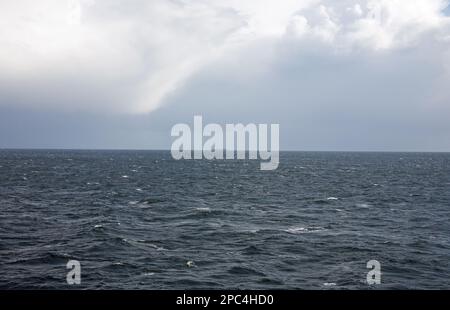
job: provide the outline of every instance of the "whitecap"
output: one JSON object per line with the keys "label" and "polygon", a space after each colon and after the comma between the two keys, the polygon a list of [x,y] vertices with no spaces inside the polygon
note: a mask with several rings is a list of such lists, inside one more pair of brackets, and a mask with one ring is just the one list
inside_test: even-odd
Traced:
{"label": "whitecap", "polygon": [[311,233],[316,232],[324,231],[325,229],[321,227],[318,227],[312,226],[310,227],[293,227],[283,230],[286,232],[293,234]]}
{"label": "whitecap", "polygon": [[292,227],[294,228],[289,228],[283,231],[285,231],[286,232],[295,234],[307,232],[307,229],[303,227]]}
{"label": "whitecap", "polygon": [[95,230],[96,229],[101,228],[103,228],[103,225],[99,224],[98,224],[94,225]]}
{"label": "whitecap", "polygon": [[157,250],[158,251],[166,251],[167,249],[163,247],[159,246],[155,244],[148,244],[149,246]]}
{"label": "whitecap", "polygon": [[369,204],[365,203],[360,203],[356,204],[357,207],[362,208],[369,208],[370,207]]}
{"label": "whitecap", "polygon": [[328,197],[327,200],[337,200],[340,198],[334,197]]}
{"label": "whitecap", "polygon": [[195,266],[195,262],[190,260],[191,261],[187,261],[186,263],[187,267],[194,267]]}
{"label": "whitecap", "polygon": [[199,207],[194,209],[197,211],[204,212],[211,212],[211,209],[208,207]]}
{"label": "whitecap", "polygon": [[332,282],[328,283],[323,283],[324,286],[336,286],[336,283]]}
{"label": "whitecap", "polygon": [[135,205],[139,203],[138,201],[129,201],[128,204],[131,205]]}
{"label": "whitecap", "polygon": [[122,178],[129,178],[129,176],[127,175],[122,175]]}
{"label": "whitecap", "polygon": [[252,229],[247,231],[247,232],[254,234],[258,233],[260,230],[261,229]]}

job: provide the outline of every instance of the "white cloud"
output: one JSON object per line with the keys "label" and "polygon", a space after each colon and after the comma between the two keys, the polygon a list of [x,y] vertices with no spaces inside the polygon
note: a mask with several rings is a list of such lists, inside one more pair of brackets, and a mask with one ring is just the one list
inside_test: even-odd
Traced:
{"label": "white cloud", "polygon": [[356,50],[382,51],[413,46],[422,40],[444,41],[450,37],[449,18],[441,14],[447,3],[442,0],[346,0],[342,1],[316,0],[220,0],[210,1],[156,0],[152,1],[94,0],[65,1],[57,0],[0,1],[0,103],[13,104],[46,105],[74,109],[121,112],[149,112],[158,107],[170,93],[177,89],[196,72],[215,60],[240,54],[232,51],[246,48],[255,42],[275,42],[289,37],[299,44],[322,43],[331,49],[351,53]]}
{"label": "white cloud", "polygon": [[[298,32],[300,36],[307,34],[315,36],[331,43],[337,48],[347,48],[362,47],[380,50],[408,46],[412,44],[423,34],[429,31],[444,29],[448,32],[449,20],[442,12],[447,7],[447,1],[437,0],[414,0],[410,1],[398,0],[363,0],[359,1],[343,1],[338,3],[330,1],[323,1],[321,5],[312,6],[305,10],[298,12],[292,22],[298,21],[299,16],[304,19]],[[309,28],[309,32],[304,31],[305,25]]]}
{"label": "white cloud", "polygon": [[[48,0],[36,2],[20,0],[0,3],[0,79],[11,84],[17,83],[17,92],[22,92],[21,87],[31,91],[32,85],[41,84],[38,96],[58,97],[52,86],[53,81],[63,81],[68,97],[89,91],[99,101],[94,108],[135,112],[149,111],[158,106],[164,96],[175,88],[200,66],[219,54],[228,37],[242,25],[243,21],[231,10],[202,3],[188,3],[168,1],[71,1]],[[78,108],[92,108],[92,102],[78,102]],[[74,101],[63,97],[57,104],[61,105]],[[105,91],[114,95],[105,95]]]}

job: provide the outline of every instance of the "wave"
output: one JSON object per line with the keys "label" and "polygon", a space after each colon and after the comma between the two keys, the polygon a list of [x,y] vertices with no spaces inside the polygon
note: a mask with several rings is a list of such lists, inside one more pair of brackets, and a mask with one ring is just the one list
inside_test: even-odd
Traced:
{"label": "wave", "polygon": [[288,233],[295,234],[311,233],[325,231],[326,229],[322,227],[309,226],[311,227],[292,227],[282,230]]}
{"label": "wave", "polygon": [[144,199],[138,202],[142,204],[147,204],[147,205],[160,203],[165,201],[165,200],[157,198],[148,198]]}

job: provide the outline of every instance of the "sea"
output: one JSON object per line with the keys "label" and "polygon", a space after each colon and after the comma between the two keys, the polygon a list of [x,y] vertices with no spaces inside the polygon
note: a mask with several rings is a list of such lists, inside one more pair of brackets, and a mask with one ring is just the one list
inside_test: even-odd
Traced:
{"label": "sea", "polygon": [[[279,169],[261,172],[259,160],[174,160],[168,151],[8,150],[0,150],[0,289],[314,289],[324,290],[349,289],[450,289],[450,153],[285,152],[281,152]],[[73,260],[79,261],[80,284],[69,284],[67,278],[72,269],[66,265]],[[369,282],[376,268],[377,283]]]}

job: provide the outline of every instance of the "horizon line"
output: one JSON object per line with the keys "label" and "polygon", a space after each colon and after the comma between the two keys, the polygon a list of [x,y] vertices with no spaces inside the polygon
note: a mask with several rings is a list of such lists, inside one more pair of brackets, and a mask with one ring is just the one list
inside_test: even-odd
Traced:
{"label": "horizon line", "polygon": [[[139,148],[75,148],[53,147],[0,147],[0,151],[15,151],[13,150],[22,151],[64,151],[156,151],[169,152],[172,150],[168,149],[148,148],[149,149]],[[304,152],[339,153],[450,153],[450,151],[435,151],[413,150],[312,150],[290,149],[282,149],[278,152]],[[252,150],[253,151],[245,150],[245,152],[259,152]],[[199,151],[204,151],[202,150],[191,150],[192,152]],[[227,151],[225,148],[221,151]],[[236,152],[238,150],[233,150]]]}

